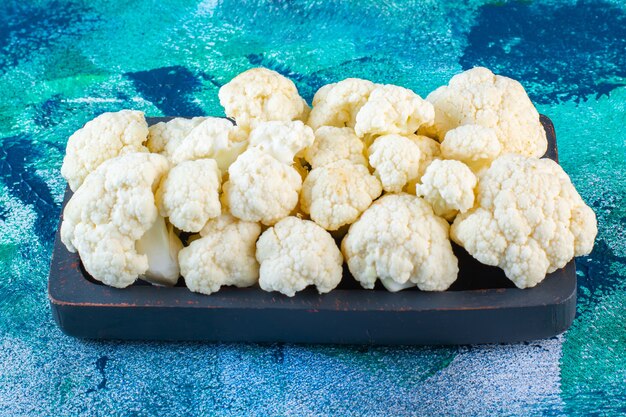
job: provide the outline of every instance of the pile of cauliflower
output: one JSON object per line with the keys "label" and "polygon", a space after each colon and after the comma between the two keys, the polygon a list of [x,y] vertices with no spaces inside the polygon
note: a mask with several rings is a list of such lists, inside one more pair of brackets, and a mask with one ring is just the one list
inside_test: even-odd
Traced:
{"label": "pile of cauliflower", "polygon": [[534,286],[575,257],[591,252],[597,231],[596,218],[557,163],[543,157],[548,143],[536,110],[520,83],[478,67],[457,75],[424,99],[409,89],[352,78],[319,88],[310,109],[292,81],[271,70],[256,67],[239,75],[219,90],[219,98],[229,119],[209,117],[181,118],[148,126],[142,112],[128,110],[100,115],[70,136],[61,172],[74,193],[64,210],[61,237],[68,250],[79,253],[86,270],[98,281],[122,289],[141,279],[160,285],[175,285],[181,274],[189,290],[210,295],[224,286],[248,287],[258,284],[264,291],[277,291],[289,297],[313,284],[321,294],[329,292],[341,282],[344,259],[353,277],[365,288],[373,288],[378,279],[391,292],[415,286],[424,291],[444,291],[457,279],[458,263],[451,244],[451,239],[484,264],[498,266],[520,289]]}

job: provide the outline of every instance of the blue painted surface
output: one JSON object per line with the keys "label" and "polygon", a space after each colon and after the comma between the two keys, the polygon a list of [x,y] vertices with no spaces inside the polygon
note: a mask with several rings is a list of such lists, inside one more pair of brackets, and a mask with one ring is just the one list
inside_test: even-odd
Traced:
{"label": "blue painted surface", "polygon": [[467,37],[467,45],[459,62],[465,70],[480,65],[524,82],[533,100],[543,104],[572,100],[584,100],[590,96],[600,97],[623,85],[626,71],[626,14],[622,8],[601,2],[581,1],[576,3],[555,5],[513,2],[500,5],[487,5],[483,7]]}
{"label": "blue painted surface", "polygon": [[125,74],[133,83],[135,89],[142,97],[151,102],[164,114],[169,115],[184,115],[190,117],[200,116],[204,115],[203,109],[193,102],[193,93],[201,88],[201,81],[192,73],[187,68],[180,66],[173,66],[171,67],[165,67],[144,71],[133,72]]}
{"label": "blue painted surface", "polygon": [[[437,2],[418,0],[388,4],[375,1],[238,2],[232,1],[120,1],[7,1],[0,7],[0,416],[305,415],[626,415],[626,127],[626,6],[623,1]],[[599,236],[592,255],[578,260],[579,304],[573,328],[560,337],[524,344],[463,347],[364,347],[175,343],[134,343],[82,341],[63,336],[52,321],[46,295],[48,261],[65,183],[59,173],[67,136],[100,112],[134,107],[152,115],[222,115],[216,91],[238,72],[260,64],[292,78],[309,102],[318,86],[352,76],[403,85],[425,95],[463,69],[480,64],[520,80],[541,110],[555,121],[562,164],[599,219]]]}

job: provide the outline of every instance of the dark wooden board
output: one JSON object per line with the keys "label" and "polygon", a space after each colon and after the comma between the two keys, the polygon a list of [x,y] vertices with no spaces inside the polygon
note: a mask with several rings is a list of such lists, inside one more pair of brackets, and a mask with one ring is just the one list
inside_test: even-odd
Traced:
{"label": "dark wooden board", "polygon": [[[139,281],[127,289],[117,289],[105,286],[89,277],[82,267],[78,254],[69,253],[61,242],[57,231],[49,278],[49,297],[55,320],[64,332],[75,337],[113,339],[232,341],[358,344],[459,344],[525,341],[553,336],[566,330],[573,321],[576,307],[576,275],[574,262],[551,274],[535,288],[523,290],[515,288],[500,269],[479,264],[460,247],[454,247],[459,260],[460,275],[457,281],[447,292],[429,293],[413,289],[390,294],[379,285],[373,290],[362,290],[346,269],[340,286],[328,294],[320,295],[311,287],[291,298],[275,293],[263,292],[257,287],[243,289],[227,288],[209,296],[192,293],[184,287],[182,278],[176,287],[169,288],[152,286]],[[546,116],[540,116],[550,142],[547,157],[557,160],[556,140],[552,124]],[[65,196],[64,207],[72,194],[68,189]],[[163,120],[152,118],[151,123]]]}

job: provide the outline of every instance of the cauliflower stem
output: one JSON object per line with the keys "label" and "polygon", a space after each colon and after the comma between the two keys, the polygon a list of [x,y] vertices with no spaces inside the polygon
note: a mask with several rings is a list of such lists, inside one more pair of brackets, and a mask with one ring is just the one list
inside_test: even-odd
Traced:
{"label": "cauliflower stem", "polygon": [[176,234],[172,225],[167,225],[164,217],[158,216],[152,227],[135,243],[136,250],[140,254],[146,255],[148,260],[148,269],[140,278],[148,282],[159,285],[172,286],[176,284],[180,276],[180,272],[178,262],[178,252],[183,248],[183,244]]}

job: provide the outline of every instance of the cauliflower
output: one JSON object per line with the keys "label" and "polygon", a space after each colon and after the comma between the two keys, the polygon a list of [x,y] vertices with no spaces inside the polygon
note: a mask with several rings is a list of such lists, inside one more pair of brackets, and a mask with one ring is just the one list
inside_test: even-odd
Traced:
{"label": "cauliflower", "polygon": [[429,165],[435,160],[439,159],[441,155],[440,149],[440,145],[437,141],[425,136],[419,135],[409,135],[404,137],[406,137],[412,140],[420,149],[420,159],[417,177],[408,181],[408,185],[405,187],[405,191],[412,194],[415,190],[416,184],[419,183]]}
{"label": "cauliflower", "polygon": [[313,106],[308,119],[307,124],[315,130],[322,126],[349,127],[355,128],[357,114],[362,106],[366,103],[369,95],[376,85],[370,81],[354,78],[349,78],[336,83],[326,85],[319,89],[313,99]]}
{"label": "cauliflower", "polygon": [[[325,101],[327,97],[329,92],[338,84],[336,83],[331,83],[322,86],[318,89],[313,98],[312,103],[313,107],[318,105]],[[358,79],[347,79],[343,81],[350,80],[358,80],[358,82],[371,83],[370,81]]]}
{"label": "cauliflower", "polygon": [[322,126],[315,131],[315,142],[304,151],[304,158],[310,164],[312,168],[317,168],[344,159],[356,164],[360,164],[366,166],[367,162],[364,156],[364,143],[357,137],[352,128],[346,127],[342,128],[329,126]]}
{"label": "cauliflower", "polygon": [[[480,262],[501,268],[519,288],[532,287],[573,258],[591,252],[597,231],[596,215],[587,207],[562,169],[553,161],[536,159],[545,153],[548,143],[538,113],[520,83],[478,67],[457,75],[424,99],[409,89],[353,78],[323,86],[316,92],[311,111],[292,81],[269,69],[253,68],[238,75],[220,89],[219,100],[231,120],[217,117],[177,118],[148,127],[143,112],[127,110],[102,114],[71,135],[61,171],[74,193],[65,208],[59,235],[69,251],[78,252],[85,268],[96,280],[121,289],[140,279],[159,285],[175,285],[181,271],[189,290],[210,295],[224,286],[250,287],[258,281],[262,289],[290,296],[312,284],[321,293],[329,292],[341,282],[344,256],[352,275],[365,288],[374,288],[377,279],[391,292],[415,286],[424,291],[444,291],[456,280],[459,265],[451,247],[450,236]],[[177,235],[178,230],[194,234],[185,249]],[[342,238],[341,250],[334,243]]]}
{"label": "cauliflower", "polygon": [[209,117],[192,129],[187,136],[180,140],[169,142],[165,148],[174,166],[185,161],[210,158],[215,159],[221,171],[226,172],[228,168],[247,147],[247,143],[242,131],[238,126],[234,126],[230,120],[222,118]]}
{"label": "cauliflower", "polygon": [[329,292],[341,282],[343,258],[339,249],[330,234],[312,221],[299,219],[295,217],[287,217],[265,231],[260,237],[257,243],[256,259],[260,264],[260,273],[259,284],[264,291],[277,291],[290,297],[310,285],[315,285],[320,294]]}
{"label": "cauliflower", "polygon": [[231,214],[242,220],[255,222],[259,221],[266,225],[272,225],[288,215],[296,207],[300,190],[302,186],[302,178],[295,168],[279,161],[271,155],[257,148],[251,147],[239,156],[229,169],[229,179],[223,186],[223,194],[222,201],[230,210]]}
{"label": "cauliflower", "polygon": [[456,75],[450,80],[449,85],[440,87],[431,93],[426,99],[435,106],[435,120],[433,126],[426,130],[442,140],[448,131],[465,124],[476,124],[493,129],[502,147],[502,153],[515,153],[527,156],[541,157],[547,150],[546,134],[540,122],[538,113],[520,83],[507,77],[495,75],[486,68],[478,67]]}
{"label": "cauliflower", "polygon": [[359,111],[356,117],[355,132],[359,137],[390,134],[414,134],[421,125],[430,125],[434,122],[435,113],[432,104],[422,99],[419,95],[408,89],[393,85],[378,85],[370,94],[366,102]]}
{"label": "cauliflower", "polygon": [[148,268],[144,274],[140,276],[141,279],[154,284],[171,286],[176,284],[180,275],[178,260],[178,255],[183,246],[172,225],[167,223],[163,217],[157,215],[157,219],[149,230],[140,239],[135,242],[135,248],[138,254],[146,255],[148,263]]}
{"label": "cauliflower", "polygon": [[441,155],[440,144],[436,141],[426,136],[418,135],[411,135],[407,137],[412,139],[418,146],[421,152],[420,163],[420,177],[432,161],[438,159]]}
{"label": "cauliflower", "polygon": [[545,275],[565,266],[575,256],[585,255],[591,252],[597,231],[596,215],[583,201],[571,183],[569,178],[557,163],[548,159],[527,158],[519,155],[507,154],[496,159],[482,176],[477,189],[477,205],[471,210],[456,217],[451,229],[451,238],[461,245],[474,257],[482,263],[502,268],[507,276],[520,288],[533,287],[544,279]]}
{"label": "cauliflower", "polygon": [[255,244],[261,232],[260,224],[239,220],[227,213],[223,213],[220,217],[210,220],[200,232],[201,237],[179,252],[179,258],[181,273],[188,288],[192,291],[207,294],[217,292],[223,285],[232,285],[238,287],[248,287],[255,284],[258,280],[259,274],[259,265],[255,257]]}
{"label": "cauliflower", "polygon": [[227,116],[235,119],[238,125],[245,129],[250,130],[255,127],[257,123],[265,121],[278,121],[305,120],[308,115],[309,109],[307,104],[300,96],[294,83],[276,72],[265,68],[253,68],[238,75],[228,83],[221,87],[218,94],[220,102],[224,108]]}
{"label": "cauliflower", "polygon": [[[83,185],[74,194],[65,207],[60,233],[62,241],[71,253],[78,251],[85,268],[94,278],[108,285],[121,288],[131,285],[142,273],[163,281],[175,282],[178,277],[177,265],[167,262],[167,257],[151,256],[156,253],[169,254],[175,251],[176,242],[173,236],[162,232],[165,227],[163,219],[159,217],[154,200],[154,193],[162,177],[167,173],[169,166],[166,158],[158,154],[142,153],[128,153],[104,162],[86,178]],[[163,237],[160,241],[152,240],[153,236]],[[138,252],[138,248],[144,248],[145,253]],[[145,241],[136,245],[138,240],[144,240],[145,235]],[[159,251],[156,245],[163,246]],[[159,261],[151,265],[152,260]]]}
{"label": "cauliflower", "polygon": [[420,148],[417,143],[409,138],[395,134],[388,134],[377,138],[368,150],[369,156],[369,163],[375,170],[375,175],[380,179],[383,189],[388,192],[401,192],[408,181],[418,179],[421,156]]}
{"label": "cauliflower", "polygon": [[178,117],[166,122],[160,122],[148,127],[149,132],[146,145],[150,152],[155,153],[159,153],[167,157],[166,147],[170,144],[176,144],[170,146],[175,148],[179,142],[189,134],[193,128],[208,118],[204,117],[195,117],[190,119],[186,118]]}
{"label": "cauliflower", "polygon": [[430,206],[422,198],[404,194],[387,194],[372,204],[350,228],[348,233],[342,242],[342,251],[351,273],[364,288],[373,289],[378,278],[389,291],[395,291],[415,286],[424,291],[444,291],[456,280],[458,272],[458,263],[448,238],[448,225],[446,221],[434,215]]}
{"label": "cauliflower", "polygon": [[303,212],[309,214],[312,220],[327,230],[336,230],[344,225],[353,223],[359,216],[382,192],[381,184],[375,176],[371,175],[365,166],[341,160],[312,170],[305,180],[302,188],[300,205]]}
{"label": "cauliflower", "polygon": [[81,185],[89,173],[94,170],[105,161],[121,154],[133,152],[149,152],[143,144],[147,140],[148,128],[143,112],[126,110],[114,113],[104,113],[87,123],[80,129],[70,136],[67,145],[66,152],[60,174],[67,180],[72,191],[76,191]]}
{"label": "cauliflower", "polygon": [[473,207],[474,203],[474,189],[477,183],[476,177],[466,165],[456,160],[435,160],[430,164],[421,180],[421,184],[416,185],[416,195],[424,198],[432,207],[435,214],[451,221],[459,212],[463,213]]}
{"label": "cauliflower", "polygon": [[219,197],[221,186],[221,174],[214,159],[200,159],[192,161],[186,161],[172,168],[162,181],[156,194],[156,203],[162,216],[167,217],[172,224],[182,231],[195,233],[201,230],[208,220],[221,215],[221,207]]}
{"label": "cauliflower", "polygon": [[294,158],[303,150],[313,144],[315,137],[313,132],[310,127],[305,125],[300,121],[271,121],[257,124],[257,127],[252,130],[249,137],[249,147],[255,147],[264,152],[271,154],[274,158],[283,163],[290,165],[294,163]]}
{"label": "cauliflower", "polygon": [[488,168],[492,161],[496,159],[502,151],[502,147],[493,129],[478,125],[462,125],[447,132],[441,144],[441,153],[444,158],[458,160],[466,164],[474,172],[479,174]]}

